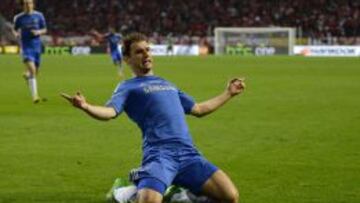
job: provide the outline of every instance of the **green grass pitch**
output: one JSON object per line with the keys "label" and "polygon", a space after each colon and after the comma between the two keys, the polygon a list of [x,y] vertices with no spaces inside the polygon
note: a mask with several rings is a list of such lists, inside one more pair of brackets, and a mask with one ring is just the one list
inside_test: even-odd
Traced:
{"label": "green grass pitch", "polygon": [[[155,73],[171,81],[198,101],[205,100],[222,92],[227,81],[234,76],[246,76],[247,89],[243,95],[235,98],[218,111],[204,118],[187,117],[195,144],[207,158],[228,173],[239,189],[242,203],[295,203],[312,202],[335,203],[353,203],[360,202],[360,58],[246,57],[155,57]],[[74,93],[78,89],[87,97],[88,101],[97,104],[104,104],[111,95],[118,82],[116,71],[107,55],[81,57],[61,56],[44,56],[39,81],[39,93],[47,98],[48,102],[35,105],[31,103],[29,91],[21,76],[23,66],[19,57],[0,55],[0,203],[17,202],[104,202],[104,196],[115,177],[126,177],[130,169],[139,166],[141,158],[141,141],[140,130],[124,115],[109,122],[96,121],[75,109],[59,96],[60,92]],[[127,68],[127,76],[131,75]]]}

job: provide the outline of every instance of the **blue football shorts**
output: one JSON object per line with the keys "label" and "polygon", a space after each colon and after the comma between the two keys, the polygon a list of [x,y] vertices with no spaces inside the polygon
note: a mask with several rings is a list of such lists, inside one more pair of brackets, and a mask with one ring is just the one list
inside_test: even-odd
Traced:
{"label": "blue football shorts", "polygon": [[112,51],[111,54],[112,59],[114,64],[120,63],[122,59],[122,57],[120,51],[116,50],[114,51]]}
{"label": "blue football shorts", "polygon": [[26,62],[30,61],[34,62],[34,63],[37,69],[38,68],[40,67],[41,59],[41,53],[37,51],[26,49],[25,48],[22,52],[23,61]]}
{"label": "blue football shorts", "polygon": [[204,184],[218,169],[218,168],[196,152],[185,152],[177,150],[167,151],[156,150],[157,152],[148,154],[144,159],[141,167],[130,172],[130,180],[133,181],[139,190],[145,188],[152,189],[164,195],[165,189],[171,185],[177,185],[188,189],[195,194],[200,193]]}

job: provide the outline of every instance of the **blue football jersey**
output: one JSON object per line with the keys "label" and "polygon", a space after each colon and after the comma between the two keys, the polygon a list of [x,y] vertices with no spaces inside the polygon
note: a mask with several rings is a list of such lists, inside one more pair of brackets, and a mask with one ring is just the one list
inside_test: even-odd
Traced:
{"label": "blue football jersey", "polygon": [[17,32],[20,28],[21,34],[21,45],[23,50],[25,49],[29,49],[40,52],[41,50],[41,43],[40,36],[36,36],[32,34],[31,30],[37,30],[46,28],[46,22],[44,17],[42,13],[37,11],[35,11],[29,14],[24,12],[23,12],[19,14],[14,17],[14,23],[15,29]]}
{"label": "blue football jersey", "polygon": [[120,34],[113,33],[109,33],[105,35],[106,38],[110,48],[111,52],[116,51],[118,50],[118,46],[121,40],[122,39]]}
{"label": "blue football jersey", "polygon": [[142,132],[143,140],[143,148],[144,156],[153,149],[170,147],[168,148],[173,148],[194,149],[190,133],[186,122],[185,115],[190,113],[195,103],[192,98],[176,88],[173,84],[157,76],[146,76],[142,77],[136,77],[125,81],[119,84],[115,90],[111,98],[107,103],[107,106],[113,107],[118,114],[125,111],[130,118],[139,126]]}

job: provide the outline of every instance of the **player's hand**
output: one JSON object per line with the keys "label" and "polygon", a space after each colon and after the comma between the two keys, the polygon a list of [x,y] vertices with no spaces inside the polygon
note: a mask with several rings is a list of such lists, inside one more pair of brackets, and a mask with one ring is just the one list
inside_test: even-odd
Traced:
{"label": "player's hand", "polygon": [[231,97],[232,95],[232,97],[237,95],[244,91],[244,90],[246,86],[244,80],[246,79],[240,78],[235,78],[231,80],[230,80],[227,87],[226,91],[228,92]]}
{"label": "player's hand", "polygon": [[88,105],[84,96],[79,92],[78,92],[74,95],[76,96],[71,96],[65,93],[61,93],[60,95],[67,100],[75,107],[85,110],[86,110],[86,109]]}
{"label": "player's hand", "polygon": [[18,32],[14,31],[13,30],[13,35],[15,39],[20,39],[20,34]]}
{"label": "player's hand", "polygon": [[34,36],[38,36],[42,34],[41,33],[39,30],[31,30],[31,32]]}

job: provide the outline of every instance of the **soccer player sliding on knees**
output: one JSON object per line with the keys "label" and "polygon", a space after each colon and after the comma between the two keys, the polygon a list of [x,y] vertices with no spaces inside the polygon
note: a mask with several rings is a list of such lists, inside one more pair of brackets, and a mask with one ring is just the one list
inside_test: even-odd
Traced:
{"label": "soccer player sliding on knees", "polygon": [[[147,37],[139,33],[132,33],[123,39],[123,49],[124,59],[136,77],[119,83],[112,96],[105,106],[94,105],[87,102],[84,96],[78,92],[73,97],[63,93],[62,96],[74,106],[82,110],[95,119],[108,120],[115,118],[124,112],[141,128],[143,140],[142,148],[143,154],[141,167],[131,172],[131,180],[136,188],[135,200],[139,203],[162,203],[165,192],[169,186],[174,185],[185,188],[194,194],[202,194],[212,199],[216,202],[223,202],[234,203],[238,202],[239,196],[237,189],[231,180],[224,172],[201,155],[194,145],[185,118],[186,114],[201,117],[213,112],[237,95],[243,92],[245,88],[244,80],[236,78],[230,81],[222,93],[204,102],[196,103],[191,97],[180,90],[172,83],[153,74],[153,61]],[[121,203],[121,195],[115,196],[116,187],[113,187],[111,198]]]}

